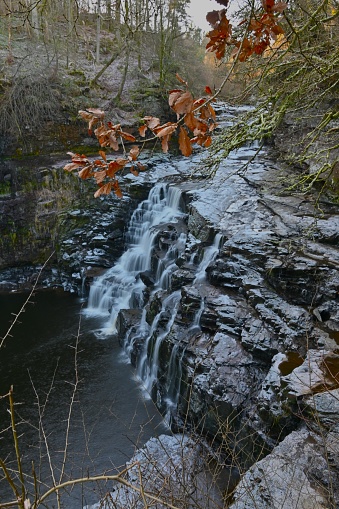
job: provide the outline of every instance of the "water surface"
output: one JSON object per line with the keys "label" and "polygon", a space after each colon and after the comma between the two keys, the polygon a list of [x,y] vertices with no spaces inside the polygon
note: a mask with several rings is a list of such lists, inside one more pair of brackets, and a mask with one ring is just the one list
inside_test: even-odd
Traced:
{"label": "water surface", "polygon": [[[93,331],[102,325],[97,319],[84,317],[81,311],[84,304],[77,298],[62,291],[49,290],[36,293],[14,329],[0,352],[0,395],[5,395],[13,384],[21,449],[25,471],[31,472],[30,464],[33,459],[37,472],[41,467],[41,477],[50,484],[50,468],[43,436],[39,432],[39,407],[41,412],[46,402],[42,420],[52,462],[55,478],[59,479],[63,461],[67,423],[74,385],[78,379],[78,389],[74,399],[65,474],[64,478],[102,473],[113,473],[131,457],[136,446],[141,446],[149,437],[167,431],[151,400],[144,401],[140,389],[135,381],[132,367],[124,361],[117,339],[113,337],[97,338]],[[11,314],[18,311],[27,296],[20,294],[0,295],[0,336],[4,335],[11,321]],[[62,498],[66,507],[72,509],[97,501],[103,488],[92,485],[88,490],[78,488]],[[12,436],[8,431],[0,434],[0,458],[13,458]],[[1,431],[9,425],[8,399],[3,397],[0,401],[0,415]],[[0,483],[0,503],[13,498],[3,479]]]}

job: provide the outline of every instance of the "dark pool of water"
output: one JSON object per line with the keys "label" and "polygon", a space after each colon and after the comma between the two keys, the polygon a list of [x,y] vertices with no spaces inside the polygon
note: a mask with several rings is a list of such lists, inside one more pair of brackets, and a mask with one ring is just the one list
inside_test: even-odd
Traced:
{"label": "dark pool of water", "polygon": [[[0,351],[0,395],[5,395],[13,384],[20,446],[25,471],[30,475],[32,460],[42,480],[50,485],[51,479],[50,456],[55,479],[59,480],[63,460],[68,416],[75,382],[78,377],[78,387],[72,410],[68,449],[64,480],[72,477],[102,473],[113,473],[131,457],[136,446],[140,446],[151,436],[158,435],[166,431],[165,425],[151,401],[145,401],[135,379],[132,367],[122,360],[122,354],[116,338],[98,339],[92,332],[103,324],[92,318],[85,318],[80,311],[84,303],[73,296],[61,291],[42,291],[35,295],[20,318],[21,323],[16,325]],[[86,489],[78,488],[62,497],[64,507],[73,509],[98,500],[107,487],[89,485]],[[18,311],[27,296],[17,294],[0,295],[0,338],[6,333],[13,313]],[[9,466],[15,468],[11,434],[9,430],[0,432],[0,457],[6,460]],[[1,398],[0,403],[0,430],[6,430],[9,424],[8,398]],[[0,505],[13,498],[0,470]],[[39,420],[39,408],[42,415],[43,430],[49,446],[47,451]],[[55,500],[51,500],[49,508],[54,505]]]}

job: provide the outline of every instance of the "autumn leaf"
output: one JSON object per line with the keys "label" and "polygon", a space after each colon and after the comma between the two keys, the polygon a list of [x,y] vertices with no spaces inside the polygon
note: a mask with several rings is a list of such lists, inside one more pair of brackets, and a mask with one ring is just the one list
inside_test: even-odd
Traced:
{"label": "autumn leaf", "polygon": [[220,20],[220,12],[223,12],[214,10],[207,13],[206,18],[207,22],[213,27],[218,24],[218,23]]}
{"label": "autumn leaf", "polygon": [[161,141],[162,149],[164,153],[167,153],[169,149],[169,145],[170,135],[165,135],[167,136],[163,136]]}
{"label": "autumn leaf", "polygon": [[95,179],[97,184],[101,183],[106,178],[107,174],[106,170],[99,170],[101,171],[97,171],[94,173],[94,177]]}
{"label": "autumn leaf", "polygon": [[139,174],[140,173],[136,170],[135,166],[131,166],[130,168],[130,172],[135,176],[138,176]]}
{"label": "autumn leaf", "polygon": [[119,150],[119,144],[113,131],[111,131],[108,136],[108,141],[110,148],[111,148],[116,151]]}
{"label": "autumn leaf", "polygon": [[167,136],[173,133],[177,128],[177,124],[175,123],[168,122],[162,126],[159,126],[155,131],[156,136],[160,138]]}
{"label": "autumn leaf", "polygon": [[115,161],[111,161],[108,165],[108,167],[106,173],[108,177],[112,177],[125,166],[125,164],[123,165],[119,164],[115,159]]}
{"label": "autumn leaf", "polygon": [[146,170],[146,166],[139,162],[137,162],[137,164],[139,171],[144,171]]}
{"label": "autumn leaf", "polygon": [[99,151],[100,156],[102,157],[105,162],[107,161],[106,154],[104,151]]}
{"label": "autumn leaf", "polygon": [[156,117],[148,116],[147,116],[142,119],[145,121],[148,128],[153,131],[156,127],[160,125],[160,119]]}
{"label": "autumn leaf", "polygon": [[116,195],[118,198],[122,198],[123,196],[122,192],[117,181],[114,181],[112,184],[112,186]]}
{"label": "autumn leaf", "polygon": [[74,162],[70,163],[69,163],[65,165],[63,169],[66,171],[70,171],[69,172],[79,168],[80,165],[77,163],[72,163]]}
{"label": "autumn leaf", "polygon": [[179,137],[179,148],[182,154],[187,157],[191,155],[192,153],[192,148],[190,139],[187,133],[186,129],[181,126],[180,128]]}
{"label": "autumn leaf", "polygon": [[145,137],[147,129],[147,125],[142,125],[144,126],[140,126],[138,130],[141,137]]}
{"label": "autumn leaf", "polygon": [[129,160],[125,158],[120,158],[122,157],[118,158],[117,157],[116,162],[122,167],[124,167],[128,162],[129,164]]}
{"label": "autumn leaf", "polygon": [[101,185],[98,190],[94,193],[94,197],[96,198],[100,196],[101,195],[109,195],[112,189],[112,182],[108,182],[108,183]]}
{"label": "autumn leaf", "polygon": [[140,151],[139,147],[137,146],[133,146],[130,150],[129,154],[129,158],[134,161],[138,158]]}
{"label": "autumn leaf", "polygon": [[213,93],[210,87],[209,86],[205,86],[205,93],[209,95],[213,95]]}
{"label": "autumn leaf", "polygon": [[93,176],[94,174],[92,170],[93,170],[92,164],[83,168],[78,172],[78,176],[82,179],[87,179]]}
{"label": "autumn leaf", "polygon": [[178,98],[184,93],[184,91],[180,89],[174,89],[170,91],[169,92],[169,99],[168,97],[169,106],[172,107],[175,103]]}
{"label": "autumn leaf", "polygon": [[86,111],[89,112],[97,118],[101,120],[103,120],[105,115],[105,112],[99,109],[89,108],[88,107]]}
{"label": "autumn leaf", "polygon": [[89,121],[93,118],[93,114],[89,113],[88,111],[80,110],[79,109],[78,113],[81,118],[87,121]]}
{"label": "autumn leaf", "polygon": [[99,159],[98,159],[94,161],[94,165],[101,167],[105,167],[106,166],[104,162]]}
{"label": "autumn leaf", "polygon": [[179,97],[177,99],[173,104],[171,107],[177,114],[178,115],[182,115],[187,113],[191,111],[194,101],[192,94],[188,91],[186,91]]}
{"label": "autumn leaf", "polygon": [[136,140],[136,139],[132,134],[121,131],[119,131],[119,135],[126,140],[131,142],[135,142]]}

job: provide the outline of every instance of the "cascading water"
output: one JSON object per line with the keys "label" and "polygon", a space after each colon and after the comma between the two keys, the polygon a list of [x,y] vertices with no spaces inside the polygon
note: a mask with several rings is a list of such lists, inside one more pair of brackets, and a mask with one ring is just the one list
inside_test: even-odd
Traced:
{"label": "cascading water", "polygon": [[205,281],[206,277],[206,270],[208,266],[215,258],[218,253],[220,248],[220,243],[223,236],[219,233],[215,235],[214,241],[212,245],[205,248],[202,261],[200,263],[197,270],[196,276],[194,280],[193,284],[198,283]]}
{"label": "cascading water", "polygon": [[[180,343],[173,344],[166,379],[166,396],[165,400],[166,406],[166,414],[165,419],[169,425],[172,418],[172,415],[176,410],[179,399],[182,377],[182,364],[187,345],[183,347],[180,352]],[[194,336],[201,330],[200,325],[200,321],[205,305],[205,299],[202,297],[199,308],[196,313],[191,326],[190,327],[187,332],[189,337]]]}
{"label": "cascading water", "polygon": [[143,291],[145,286],[140,277],[141,272],[151,270],[151,257],[155,239],[157,235],[156,226],[162,223],[175,222],[177,218],[183,215],[180,209],[180,202],[181,194],[178,189],[164,184],[157,184],[150,192],[147,200],[143,201],[137,208],[131,218],[126,236],[128,248],[115,265],[103,275],[95,280],[91,287],[86,313],[90,315],[100,315],[109,317],[105,327],[100,331],[99,335],[116,332],[116,320],[121,309],[141,308],[143,303]]}
{"label": "cascading water", "polygon": [[[140,378],[143,382],[144,387],[149,394],[151,393],[154,383],[157,379],[159,364],[159,351],[162,342],[171,329],[177,314],[181,296],[181,291],[179,290],[172,293],[164,299],[161,310],[155,318],[152,325],[150,333],[146,341],[142,358],[140,359],[138,373]],[[164,315],[168,315],[169,318],[163,331],[154,336],[160,321]]]}

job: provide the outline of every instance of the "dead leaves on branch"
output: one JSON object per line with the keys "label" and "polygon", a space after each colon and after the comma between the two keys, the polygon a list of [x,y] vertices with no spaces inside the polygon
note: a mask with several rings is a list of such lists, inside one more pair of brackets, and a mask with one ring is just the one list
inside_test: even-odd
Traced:
{"label": "dead leaves on branch", "polygon": [[[113,192],[121,199],[122,193],[117,178],[117,173],[126,168],[135,176],[146,168],[138,161],[140,149],[137,145],[133,145],[127,154],[124,145],[124,141],[135,143],[137,139],[132,135],[122,130],[121,125],[110,122],[105,122],[105,113],[98,109],[79,110],[79,114],[88,124],[88,129],[90,134],[94,133],[101,147],[118,151],[121,145],[125,154],[112,160],[107,160],[107,154],[105,150],[99,150],[100,159],[96,159],[92,162],[84,155],[68,153],[72,158],[72,162],[65,165],[64,169],[69,172],[76,171],[81,179],[94,179],[99,188],[93,196],[98,197]],[[176,133],[178,137],[179,150],[186,157],[192,154],[194,143],[203,147],[210,146],[212,139],[211,134],[217,125],[215,112],[210,103],[211,98],[205,97],[195,99],[189,90],[187,82],[177,74],[177,80],[185,87],[169,90],[169,105],[176,114],[178,121],[161,124],[159,117],[147,116],[143,118],[144,124],[139,127],[140,138],[145,138],[148,132],[155,140],[160,139],[163,152],[167,153],[169,149],[169,144],[172,136]],[[206,86],[205,91],[208,97],[212,95],[211,89]]]}
{"label": "dead leaves on branch", "polygon": [[[207,14],[206,18],[212,27],[212,30],[205,35],[210,39],[206,46],[207,51],[214,52],[217,59],[222,59],[225,55],[227,47],[233,47],[231,54],[233,58],[237,57],[240,62],[245,62],[252,54],[262,55],[277,38],[280,34],[284,34],[284,30],[280,24],[280,19],[279,15],[287,8],[287,3],[282,1],[270,0],[262,0],[262,9],[255,12],[249,20],[245,19],[238,26],[247,25],[246,35],[241,38],[237,38],[233,36],[233,27],[226,15],[226,8],[218,11],[212,11]],[[228,1],[216,0],[227,8]]]}

